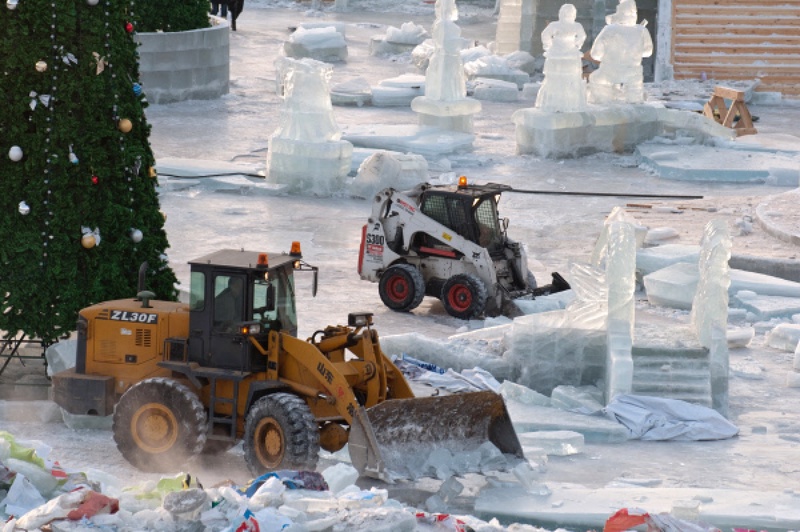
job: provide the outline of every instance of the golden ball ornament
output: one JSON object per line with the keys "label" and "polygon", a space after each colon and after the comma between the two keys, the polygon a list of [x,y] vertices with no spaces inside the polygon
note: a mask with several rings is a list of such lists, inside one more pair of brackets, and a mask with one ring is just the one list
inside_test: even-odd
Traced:
{"label": "golden ball ornament", "polygon": [[47,70],[48,66],[46,62],[41,60],[35,64],[35,67],[38,72],[44,72]]}
{"label": "golden ball ornament", "polygon": [[118,128],[121,132],[126,133],[130,132],[131,131],[133,126],[132,122],[128,119],[124,118],[118,121]]}
{"label": "golden ball ornament", "polygon": [[85,234],[81,239],[81,244],[84,248],[89,249],[93,248],[96,244],[96,239],[94,235],[90,234]]}

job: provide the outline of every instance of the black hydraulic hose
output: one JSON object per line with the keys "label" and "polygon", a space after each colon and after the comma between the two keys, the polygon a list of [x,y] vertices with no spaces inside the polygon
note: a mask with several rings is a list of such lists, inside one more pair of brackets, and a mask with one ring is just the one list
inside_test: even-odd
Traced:
{"label": "black hydraulic hose", "polygon": [[242,172],[214,173],[216,174],[188,175],[177,175],[165,173],[158,172],[159,177],[160,176],[176,178],[197,179],[206,178],[220,177],[233,176],[242,176],[260,178],[264,179],[264,175]]}
{"label": "black hydraulic hose", "polygon": [[611,193],[595,192],[581,192],[559,191],[535,190],[515,189],[511,189],[503,192],[512,192],[528,194],[555,195],[590,196],[624,197],[637,198],[649,198],[672,199],[703,199],[705,196],[681,195],[638,194]]}

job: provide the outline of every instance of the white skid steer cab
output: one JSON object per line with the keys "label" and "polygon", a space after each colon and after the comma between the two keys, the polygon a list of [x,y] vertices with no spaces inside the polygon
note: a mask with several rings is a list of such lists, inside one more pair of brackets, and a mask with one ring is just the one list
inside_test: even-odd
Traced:
{"label": "white skid steer cab", "polygon": [[509,186],[498,184],[472,185],[462,176],[457,185],[432,185],[424,183],[409,191],[401,192],[391,188],[384,189],[375,196],[370,217],[362,232],[358,269],[361,279],[379,283],[379,293],[384,304],[392,310],[407,312],[417,307],[425,295],[439,298],[447,312],[454,317],[466,319],[503,314],[512,316],[518,313],[511,301],[520,297],[543,295],[569,289],[569,284],[557,273],[552,273],[553,283],[538,288],[535,278],[528,268],[523,246],[507,237],[508,219],[499,219],[498,203],[502,193],[513,190]]}

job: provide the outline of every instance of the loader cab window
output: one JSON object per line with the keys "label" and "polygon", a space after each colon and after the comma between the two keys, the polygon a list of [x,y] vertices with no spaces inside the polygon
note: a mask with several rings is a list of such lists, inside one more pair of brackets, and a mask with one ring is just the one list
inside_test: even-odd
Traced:
{"label": "loader cab window", "polygon": [[286,270],[271,272],[269,282],[262,279],[255,279],[253,287],[253,320],[258,320],[273,327],[286,330],[295,331],[297,326],[297,321],[294,290],[293,275],[289,275]]}
{"label": "loader cab window", "polygon": [[191,272],[190,283],[190,310],[194,311],[197,310],[203,310],[205,306],[205,283],[206,277],[204,273],[200,272]]}
{"label": "loader cab window", "polygon": [[485,197],[480,199],[476,199],[477,204],[474,208],[474,216],[478,231],[478,244],[490,250],[498,247],[502,247],[502,232],[500,227],[499,218],[497,211],[497,205],[494,197]]}
{"label": "loader cab window", "polygon": [[228,332],[236,332],[238,323],[244,320],[245,280],[243,276],[233,275],[217,275],[214,280],[214,328],[220,330]]}

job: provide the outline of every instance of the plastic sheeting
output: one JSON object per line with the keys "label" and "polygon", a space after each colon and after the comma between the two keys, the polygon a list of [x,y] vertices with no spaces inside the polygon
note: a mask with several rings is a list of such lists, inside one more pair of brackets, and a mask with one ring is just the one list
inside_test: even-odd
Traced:
{"label": "plastic sheeting", "polygon": [[672,399],[624,394],[616,397],[603,409],[607,416],[623,424],[631,432],[631,439],[697,441],[726,439],[737,435],[740,430],[712,408]]}

